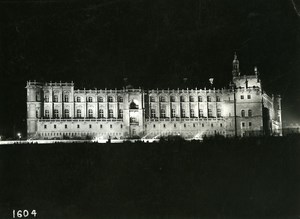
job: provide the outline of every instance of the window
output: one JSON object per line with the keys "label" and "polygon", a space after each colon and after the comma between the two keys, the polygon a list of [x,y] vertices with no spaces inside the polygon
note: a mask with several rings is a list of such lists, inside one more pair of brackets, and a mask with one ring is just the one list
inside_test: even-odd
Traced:
{"label": "window", "polygon": [[248,117],[252,117],[252,110],[250,108],[248,111]]}
{"label": "window", "polygon": [[98,97],[98,102],[103,102],[103,97]]}
{"label": "window", "polygon": [[81,110],[79,109],[77,109],[77,117],[80,118],[82,117]]}
{"label": "window", "polygon": [[220,127],[223,127],[223,125],[224,124],[220,123]]}
{"label": "window", "polygon": [[166,128],[166,126],[167,125],[163,124],[163,127]]}
{"label": "window", "polygon": [[176,114],[175,109],[171,109],[171,117],[174,118],[176,117]]}
{"label": "window", "polygon": [[121,109],[119,109],[119,118],[123,118],[123,110]]}
{"label": "window", "polygon": [[100,128],[103,128],[102,124],[100,124]]}
{"label": "window", "polygon": [[47,125],[44,125],[44,129],[47,129]]}
{"label": "window", "polygon": [[76,102],[81,102],[81,98],[80,97],[76,97]]}
{"label": "window", "polygon": [[110,128],[112,128],[112,125],[110,123]]}
{"label": "window", "polygon": [[150,102],[155,102],[155,98],[152,96],[150,96]]}
{"label": "window", "polygon": [[190,117],[193,118],[195,117],[194,109],[191,109],[190,112]]}
{"label": "window", "polygon": [[90,109],[88,111],[88,117],[91,118],[93,117],[93,111],[94,110]]}
{"label": "window", "polygon": [[118,102],[123,102],[123,97],[119,96],[118,98]]}
{"label": "window", "polygon": [[166,117],[166,113],[165,109],[161,109],[161,118],[165,118]]}
{"label": "window", "polygon": [[249,127],[253,126],[252,125],[251,121],[250,123],[249,121]]}
{"label": "window", "polygon": [[199,112],[199,117],[203,117],[204,116],[203,113],[203,109],[200,109]]}
{"label": "window", "polygon": [[64,102],[69,102],[69,96],[68,95],[64,95]]}
{"label": "window", "polygon": [[54,129],[56,129],[56,125],[54,123]]}
{"label": "window", "polygon": [[47,94],[44,98],[44,102],[49,102],[49,96]]}
{"label": "window", "polygon": [[181,113],[181,117],[184,118],[186,117],[185,109],[182,109]]}
{"label": "window", "polygon": [[38,92],[36,95],[36,101],[40,101],[40,94]]}
{"label": "window", "polygon": [[69,109],[65,109],[64,112],[64,114],[65,118],[69,118],[70,117],[69,113]]}
{"label": "window", "polygon": [[170,99],[171,102],[175,102],[175,97],[173,96],[171,96]]}
{"label": "window", "polygon": [[196,127],[195,123],[193,123],[193,127]]}
{"label": "window", "polygon": [[49,118],[49,110],[45,110],[45,118]]}
{"label": "window", "polygon": [[160,98],[160,102],[165,102],[166,101],[164,96],[161,96]]}
{"label": "window", "polygon": [[251,95],[247,95],[247,99],[251,99]]}
{"label": "window", "polygon": [[154,129],[156,127],[154,123],[153,126]]}
{"label": "window", "polygon": [[212,122],[211,125],[212,128],[214,126]]}
{"label": "window", "polygon": [[208,109],[208,117],[211,117],[209,118],[213,117],[212,113],[212,109]]}
{"label": "window", "polygon": [[220,102],[220,97],[218,95],[216,98],[216,102]]}
{"label": "window", "polygon": [[176,128],[176,124],[174,124],[174,128]]}
{"label": "window", "polygon": [[56,95],[54,95],[53,100],[53,102],[58,102],[58,96]]}
{"label": "window", "polygon": [[244,95],[241,95],[241,99],[244,99]]}
{"label": "window", "polygon": [[184,128],[186,128],[186,124],[184,124]]}
{"label": "window", "polygon": [[199,96],[198,99],[199,102],[202,102],[203,101],[202,96]]}
{"label": "window", "polygon": [[245,122],[240,123],[242,124],[242,127],[245,127]]}
{"label": "window", "polygon": [[77,128],[80,128],[80,126],[81,125],[77,124]]}
{"label": "window", "polygon": [[40,117],[39,116],[39,112],[37,110],[36,112],[36,118]]}
{"label": "window", "polygon": [[54,112],[54,118],[59,118],[59,113],[57,109],[55,109]]}
{"label": "window", "polygon": [[88,97],[87,102],[93,102],[93,98],[92,97]]}
{"label": "window", "polygon": [[121,123],[120,128],[123,128],[123,125]]}
{"label": "window", "polygon": [[181,96],[180,99],[181,102],[185,102],[185,97],[183,96]]}
{"label": "window", "polygon": [[241,110],[241,117],[245,117],[245,110]]}
{"label": "window", "polygon": [[204,127],[204,123],[202,123],[202,127]]}
{"label": "window", "polygon": [[109,118],[113,118],[114,114],[113,116],[113,110],[111,109],[109,109]]}
{"label": "window", "polygon": [[67,125],[65,123],[65,129],[67,129]]}
{"label": "window", "polygon": [[207,102],[211,102],[211,97],[209,95],[207,98]]}
{"label": "window", "polygon": [[217,117],[221,117],[221,109],[217,109]]}
{"label": "window", "polygon": [[104,113],[103,109],[99,109],[99,118],[104,118]]}
{"label": "window", "polygon": [[189,100],[191,101],[189,102],[194,102],[194,97],[192,96],[190,96]]}
{"label": "window", "polygon": [[112,96],[108,96],[108,102],[113,102],[113,97]]}
{"label": "window", "polygon": [[155,109],[151,109],[151,118],[155,118],[156,116],[156,114]]}
{"label": "window", "polygon": [[90,130],[92,127],[92,125],[90,123],[89,126]]}

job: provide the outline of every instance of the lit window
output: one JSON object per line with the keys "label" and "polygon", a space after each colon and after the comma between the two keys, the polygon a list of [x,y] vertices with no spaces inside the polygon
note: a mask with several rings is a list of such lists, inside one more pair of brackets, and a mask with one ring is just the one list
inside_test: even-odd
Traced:
{"label": "lit window", "polygon": [[217,103],[218,102],[220,102],[220,97],[218,95],[216,98]]}
{"label": "lit window", "polygon": [[202,96],[199,96],[198,99],[199,102],[202,102],[203,101]]}
{"label": "lit window", "polygon": [[49,110],[45,110],[45,118],[49,118]]}
{"label": "lit window", "polygon": [[79,109],[77,109],[76,113],[77,111],[77,117],[80,118],[82,117],[81,110]]}
{"label": "lit window", "polygon": [[91,118],[93,117],[93,111],[94,110],[90,109],[88,111],[88,117]]}
{"label": "lit window", "polygon": [[87,102],[93,102],[93,98],[92,97],[88,97]]}
{"label": "lit window", "polygon": [[59,118],[59,113],[57,109],[55,109],[54,112],[54,118]]}
{"label": "lit window", "polygon": [[171,115],[173,119],[174,117],[175,119],[176,115],[175,109],[171,109]]}
{"label": "lit window", "polygon": [[56,95],[54,95],[53,100],[53,102],[58,102],[58,96]]}
{"label": "lit window", "polygon": [[245,117],[245,110],[241,110],[241,117]]}
{"label": "lit window", "polygon": [[69,102],[69,96],[68,95],[64,95],[64,102]]}
{"label": "lit window", "polygon": [[204,116],[203,113],[203,109],[200,109],[199,112],[199,117],[203,117]]}
{"label": "lit window", "polygon": [[217,109],[217,117],[221,117],[221,109]]}
{"label": "lit window", "polygon": [[173,96],[171,96],[170,99],[171,102],[175,102],[175,97]]}
{"label": "lit window", "polygon": [[119,109],[119,118],[123,118],[123,110],[121,109]]}
{"label": "lit window", "polygon": [[81,98],[79,97],[77,97],[76,100],[76,102],[81,102]]}
{"label": "lit window", "polygon": [[113,97],[112,96],[108,96],[108,102],[113,102]]}
{"label": "lit window", "polygon": [[194,102],[194,97],[192,96],[190,96],[189,100],[190,98],[190,102]]}
{"label": "lit window", "polygon": [[181,117],[184,118],[186,117],[185,109],[182,109],[181,113]]}
{"label": "lit window", "polygon": [[69,113],[69,109],[65,109],[64,112],[64,114],[65,118],[69,118],[70,117]]}
{"label": "lit window", "polygon": [[98,102],[103,102],[103,97],[98,97]]}
{"label": "lit window", "polygon": [[103,118],[104,117],[104,113],[103,109],[99,109],[99,118]]}
{"label": "lit window", "polygon": [[49,96],[47,94],[44,98],[45,103],[46,102],[49,102]]}
{"label": "lit window", "polygon": [[166,113],[165,109],[161,109],[161,118],[165,118],[166,117]]}
{"label": "lit window", "polygon": [[241,95],[241,99],[244,99],[244,95]]}
{"label": "lit window", "polygon": [[113,118],[114,114],[113,116],[113,110],[111,109],[109,109],[109,118]]}
{"label": "lit window", "polygon": [[209,118],[213,117],[212,113],[212,109],[208,109],[208,117],[211,117]]}
{"label": "lit window", "polygon": [[248,117],[252,117],[252,110],[250,108],[248,111]]}
{"label": "lit window", "polygon": [[211,97],[209,95],[207,98],[207,102],[211,102]]}
{"label": "lit window", "polygon": [[194,109],[191,109],[190,112],[190,117],[193,118],[195,117]]}
{"label": "lit window", "polygon": [[156,114],[155,109],[151,109],[151,118],[155,118],[156,116]]}

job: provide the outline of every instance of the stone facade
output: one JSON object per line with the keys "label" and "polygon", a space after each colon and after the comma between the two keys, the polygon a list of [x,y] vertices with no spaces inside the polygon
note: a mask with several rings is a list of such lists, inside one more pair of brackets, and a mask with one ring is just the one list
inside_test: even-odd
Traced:
{"label": "stone facade", "polygon": [[28,138],[44,139],[81,138],[95,138],[102,139],[115,138],[120,139],[125,138],[140,137],[145,139],[168,135],[179,135],[185,138],[194,139],[200,139],[204,137],[218,134],[226,136],[242,136],[254,134],[272,134],[281,135],[282,124],[281,119],[281,96],[268,96],[262,89],[257,69],[255,68],[253,75],[240,75],[238,60],[236,54],[233,61],[232,82],[226,89],[213,89],[213,80],[211,80],[211,89],[205,89],[148,90],[127,88],[111,90],[106,89],[102,90],[75,90],[73,83],[52,83],[27,82],[27,132]]}

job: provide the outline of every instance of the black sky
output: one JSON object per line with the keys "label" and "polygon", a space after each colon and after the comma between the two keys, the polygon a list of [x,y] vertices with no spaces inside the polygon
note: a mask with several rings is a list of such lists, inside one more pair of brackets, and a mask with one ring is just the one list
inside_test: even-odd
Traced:
{"label": "black sky", "polygon": [[[0,71],[1,83],[0,134],[12,135],[14,130],[26,132],[26,92],[25,88],[27,80],[48,81],[74,81],[77,88],[122,88],[124,76],[136,87],[151,88],[175,88],[185,86],[203,88],[210,77],[214,77],[216,86],[223,87],[229,83],[231,76],[231,66],[234,50],[238,53],[242,73],[249,74],[253,72],[253,66],[258,66],[263,82],[264,89],[270,93],[281,94],[283,98],[283,120],[287,122],[299,122],[300,96],[300,50],[300,29],[297,8],[298,2],[294,0],[295,8],[291,0],[200,0],[196,1],[162,0],[110,0],[96,1],[86,0],[52,1],[40,0],[0,1]],[[187,84],[181,83],[184,77],[188,78]]]}

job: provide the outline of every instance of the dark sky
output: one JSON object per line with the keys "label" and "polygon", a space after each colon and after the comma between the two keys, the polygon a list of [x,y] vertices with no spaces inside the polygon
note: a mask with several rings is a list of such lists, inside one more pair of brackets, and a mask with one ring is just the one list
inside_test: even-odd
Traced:
{"label": "dark sky", "polygon": [[[298,11],[300,4],[295,0],[200,0],[196,1],[182,0],[102,0],[83,0],[56,1],[36,0],[14,0],[6,1],[0,0],[0,73],[1,81],[0,134],[12,135],[16,131],[26,132],[26,92],[25,88],[27,80],[48,81],[74,81],[76,88],[122,88],[123,78],[127,77],[130,83],[136,87],[151,88],[175,88],[185,86],[203,88],[210,77],[214,77],[216,87],[224,87],[229,83],[231,76],[231,66],[234,50],[238,53],[242,73],[248,74],[253,72],[254,65],[258,66],[265,90],[269,93],[281,94],[283,98],[283,121],[288,122],[299,122],[300,96],[300,19]],[[188,78],[187,84],[181,83],[184,77]]]}

